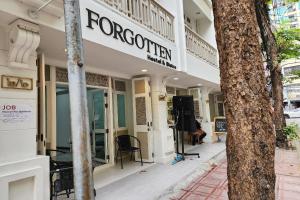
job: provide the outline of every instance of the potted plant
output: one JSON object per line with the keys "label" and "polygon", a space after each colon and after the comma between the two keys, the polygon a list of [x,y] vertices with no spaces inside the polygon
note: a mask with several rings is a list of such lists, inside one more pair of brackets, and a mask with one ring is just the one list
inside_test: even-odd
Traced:
{"label": "potted plant", "polygon": [[298,124],[294,123],[292,123],[288,125],[283,129],[285,134],[287,135],[288,143],[289,147],[296,148],[298,152],[299,156],[300,154],[300,143],[299,138],[300,140],[299,133],[299,128]]}

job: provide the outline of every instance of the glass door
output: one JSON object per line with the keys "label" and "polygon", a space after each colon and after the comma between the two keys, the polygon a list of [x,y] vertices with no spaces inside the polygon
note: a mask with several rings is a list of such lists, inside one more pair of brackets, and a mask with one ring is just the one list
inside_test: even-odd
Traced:
{"label": "glass door", "polygon": [[107,94],[105,90],[100,89],[88,88],[87,93],[88,99],[89,119],[90,123],[91,139],[92,154],[93,158],[94,159],[101,162],[106,163],[108,162],[107,149],[107,126],[106,119],[107,111],[106,113],[107,107],[107,97],[106,99]]}
{"label": "glass door", "polygon": [[[106,118],[107,114],[107,95],[106,90],[96,88],[92,88],[88,87],[87,90],[87,102],[89,118],[90,133],[91,151],[92,155],[92,159],[96,160],[102,163],[108,163],[108,158],[107,154],[108,150],[107,143],[107,122]],[[67,85],[57,85],[56,90],[56,107],[57,138],[57,149],[68,150],[72,151],[72,146],[71,129],[70,118],[69,91]]]}

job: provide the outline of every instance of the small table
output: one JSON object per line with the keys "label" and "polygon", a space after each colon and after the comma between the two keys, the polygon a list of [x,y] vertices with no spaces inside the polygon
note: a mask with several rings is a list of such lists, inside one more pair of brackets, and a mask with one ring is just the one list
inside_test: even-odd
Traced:
{"label": "small table", "polygon": [[51,157],[51,160],[55,162],[62,163],[72,163],[73,161],[73,156],[71,152],[66,152],[68,153],[59,153],[58,155]]}
{"label": "small table", "polygon": [[[63,168],[63,164],[66,167],[73,167],[73,156],[71,152],[68,152],[64,153],[60,153],[55,156],[51,157],[50,163],[51,161],[57,164],[62,166]],[[96,160],[97,159],[92,158],[92,172],[98,166],[102,165],[102,163],[101,162]],[[96,191],[94,187],[94,194],[96,197]],[[51,176],[51,180],[52,182],[52,178]]]}
{"label": "small table", "polygon": [[[55,162],[59,163],[63,163],[67,164],[69,163],[73,165],[73,156],[71,152],[69,154],[69,152],[67,153],[60,154],[56,156],[53,156],[51,159]],[[94,171],[94,167],[95,168],[103,164],[103,163],[99,161],[94,158],[92,158],[92,168]]]}

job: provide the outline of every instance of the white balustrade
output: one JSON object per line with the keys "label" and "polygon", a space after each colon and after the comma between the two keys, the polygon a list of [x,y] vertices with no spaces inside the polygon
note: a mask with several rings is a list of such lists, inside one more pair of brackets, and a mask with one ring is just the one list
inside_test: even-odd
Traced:
{"label": "white balustrade", "polygon": [[194,55],[200,58],[214,66],[218,67],[217,58],[217,50],[208,43],[199,35],[187,26],[185,26],[186,40],[186,42],[187,50],[193,54]]}
{"label": "white balustrade", "polygon": [[144,25],[150,29],[158,33],[162,36],[169,40],[174,41],[174,28],[173,26],[174,22],[174,18],[172,14],[171,14],[161,6],[154,0],[101,0],[110,6],[130,17],[136,21]]}

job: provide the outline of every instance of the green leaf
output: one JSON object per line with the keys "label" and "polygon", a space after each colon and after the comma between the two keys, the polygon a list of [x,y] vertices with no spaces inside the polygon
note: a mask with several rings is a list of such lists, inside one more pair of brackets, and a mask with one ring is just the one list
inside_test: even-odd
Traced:
{"label": "green leaf", "polygon": [[298,28],[288,28],[283,24],[276,30],[275,35],[276,41],[278,49],[279,59],[278,59],[280,63],[283,60],[294,58],[299,58],[300,56],[300,29]]}

